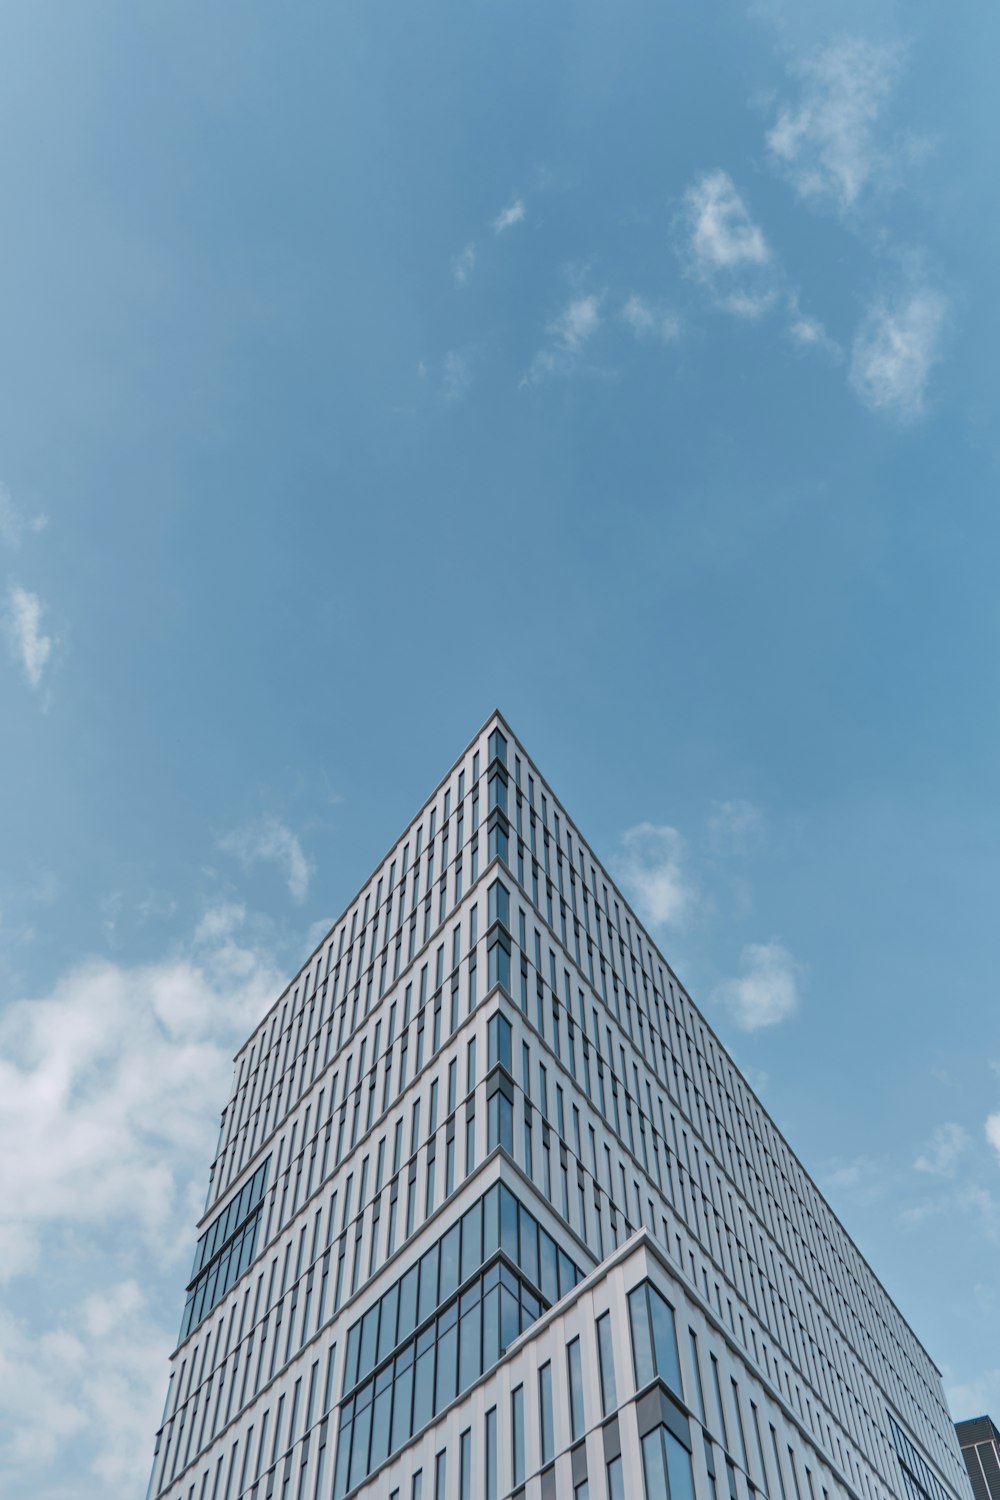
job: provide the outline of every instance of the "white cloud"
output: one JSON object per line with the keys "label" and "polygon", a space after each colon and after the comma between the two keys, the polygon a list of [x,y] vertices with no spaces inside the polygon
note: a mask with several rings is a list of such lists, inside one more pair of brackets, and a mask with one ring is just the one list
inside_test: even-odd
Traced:
{"label": "white cloud", "polygon": [[984,1128],[986,1139],[1000,1158],[1000,1113],[994,1113],[987,1117]]}
{"label": "white cloud", "polygon": [[634,293],[625,302],[622,309],[622,317],[638,339],[656,339],[664,342],[671,342],[679,336],[680,326],[676,316],[653,305]]}
{"label": "white cloud", "polygon": [[54,638],[42,632],[41,623],[44,608],[38,596],[14,585],[9,592],[7,629],[12,650],[19,661],[31,686],[36,689],[40,686],[43,672],[50,658],[55,642]]}
{"label": "white cloud", "polygon": [[27,516],[16,507],[6,486],[0,484],[0,540],[13,548],[18,547],[25,533],[39,533],[49,524],[45,515]]}
{"label": "white cloud", "polygon": [[784,107],[766,137],[771,157],[802,198],[831,201],[842,212],[852,210],[865,190],[886,170],[886,158],[876,142],[876,128],[889,100],[899,69],[899,54],[896,48],[876,45],[859,37],[840,40],[799,60],[792,68],[801,85],[800,98],[793,107]]}
{"label": "white cloud", "polygon": [[300,902],[307,896],[311,870],[311,866],[303,851],[298,837],[275,816],[263,818],[229,834],[219,841],[222,849],[238,858],[246,869],[263,862],[275,864],[283,874],[290,894],[295,901]]}
{"label": "white cloud", "polygon": [[969,1136],[962,1126],[953,1122],[946,1122],[935,1130],[929,1143],[913,1163],[915,1169],[926,1174],[953,1178],[960,1157],[970,1144]]}
{"label": "white cloud", "polygon": [[872,410],[893,416],[904,422],[916,419],[924,410],[927,383],[931,369],[937,359],[946,316],[946,301],[938,294],[925,288],[910,291],[894,301],[878,301],[869,310],[854,337],[850,371],[850,384],[864,404]]}
{"label": "white cloud", "polygon": [[685,869],[686,850],[683,838],[673,827],[645,822],[627,830],[622,837],[622,852],[613,862],[614,872],[641,919],[653,926],[679,926],[688,918],[696,902],[696,890]]}
{"label": "white cloud", "polygon": [[452,270],[455,281],[460,285],[465,284],[472,272],[476,259],[476,249],[475,244],[470,242],[463,249],[454,259],[452,263]]}
{"label": "white cloud", "polygon": [[523,221],[526,214],[525,206],[522,200],[518,198],[502,211],[493,222],[493,229],[495,234],[499,235],[509,228]]}
{"label": "white cloud", "polygon": [[794,292],[788,297],[787,310],[789,321],[787,329],[789,339],[799,350],[822,353],[836,362],[843,358],[843,352],[836,340],[830,336],[822,322],[818,319],[801,312],[798,295]]}
{"label": "white cloud", "polygon": [[754,223],[744,202],[727,173],[720,170],[702,176],[688,191],[685,198],[692,256],[696,273],[703,279],[709,279],[719,272],[766,265],[771,260],[771,253],[761,229]]}
{"label": "white cloud", "polygon": [[838,1194],[851,1197],[857,1203],[868,1204],[884,1197],[889,1185],[889,1173],[885,1163],[861,1153],[852,1159],[836,1161],[829,1166],[823,1175],[824,1182],[829,1190]]}
{"label": "white cloud", "polygon": [[585,347],[601,325],[600,298],[597,294],[587,294],[571,300],[563,310],[547,327],[549,343],[538,352],[521,384],[537,384],[549,376],[569,373],[578,365]]}
{"label": "white cloud", "polygon": [[467,357],[457,349],[447,352],[444,361],[442,383],[442,393],[446,402],[455,402],[463,399],[471,383],[471,374]]}
{"label": "white cloud", "polygon": [[771,308],[777,299],[780,273],[762,229],[755,222],[728,173],[720,170],[704,174],[685,194],[683,219],[685,234],[684,252],[691,275],[710,292],[719,307],[742,319],[756,320]]}
{"label": "white cloud", "polygon": [[776,941],[764,944],[751,944],[744,947],[741,954],[742,976],[724,982],[715,989],[714,1000],[726,1008],[735,1024],[742,1030],[752,1031],[780,1023],[790,1017],[799,1006],[798,981],[799,967],[784,946]]}
{"label": "white cloud", "polygon": [[[190,944],[164,961],[129,968],[95,959],[74,967],[43,997],[16,1001],[0,1015],[0,1273],[18,1287],[17,1311],[0,1315],[0,1488],[5,1493],[58,1494],[53,1465],[73,1465],[75,1496],[122,1497],[140,1494],[151,1462],[151,1439],[161,1407],[194,1225],[202,1210],[205,1173],[218,1130],[218,1111],[232,1080],[232,1054],[283,984],[269,956],[243,935],[247,923],[242,908],[232,905],[206,912]],[[172,1308],[167,1327],[151,1310],[153,1292]],[[26,1276],[38,1268],[37,1294]]]}

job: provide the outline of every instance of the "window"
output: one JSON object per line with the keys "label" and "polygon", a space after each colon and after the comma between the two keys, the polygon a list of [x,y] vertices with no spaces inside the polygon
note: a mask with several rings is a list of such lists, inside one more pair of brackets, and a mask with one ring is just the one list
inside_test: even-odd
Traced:
{"label": "window", "polygon": [[525,1474],[524,1425],[524,1398],[523,1385],[519,1385],[512,1393],[511,1402],[512,1479],[515,1486],[524,1483]]}
{"label": "window", "polygon": [[554,1442],[551,1362],[547,1361],[538,1371],[539,1407],[540,1458],[542,1465],[549,1463],[553,1459]]}
{"label": "window", "polygon": [[[609,1500],[625,1500],[625,1493],[622,1460],[620,1455],[608,1461],[607,1470],[607,1484]],[[660,1498],[655,1491],[650,1491],[650,1495],[657,1495],[657,1500]]]}
{"label": "window", "polygon": [[642,1456],[647,1497],[665,1500],[695,1500],[690,1455],[675,1435],[664,1425],[659,1425],[642,1437]]}
{"label": "window", "polygon": [[629,1294],[629,1310],[632,1335],[636,1389],[641,1389],[657,1376],[679,1394],[683,1394],[681,1382],[675,1335],[673,1310],[649,1282],[644,1282]]}
{"label": "window", "polygon": [[448,1500],[447,1491],[447,1454],[445,1449],[436,1454],[435,1467],[435,1500]]}
{"label": "window", "polygon": [[488,950],[488,983],[490,988],[499,985],[510,995],[511,990],[510,981],[511,947],[510,939],[501,927],[496,927],[490,935]]}
{"label": "window", "polygon": [[582,1437],[585,1427],[581,1350],[579,1336],[567,1346],[567,1362],[570,1404],[571,1439],[575,1441]]}
{"label": "window", "polygon": [[459,1492],[460,1500],[472,1500],[471,1487],[471,1429],[467,1429],[460,1434],[459,1473]]}
{"label": "window", "polygon": [[486,1413],[484,1455],[485,1500],[497,1500],[497,1411],[495,1405]]}
{"label": "window", "polygon": [[497,1012],[490,1019],[488,1026],[488,1066],[491,1068],[498,1064],[502,1065],[508,1072],[512,1070],[511,1041],[512,1030],[510,1023],[501,1013]]}
{"label": "window", "polygon": [[506,886],[498,880],[492,883],[488,892],[488,918],[490,923],[500,921],[505,927],[510,928],[509,903],[509,893]]}
{"label": "window", "polygon": [[596,1327],[598,1339],[599,1368],[602,1404],[602,1416],[607,1417],[617,1409],[617,1400],[610,1312],[597,1319]]}
{"label": "window", "polygon": [[491,761],[495,759],[506,765],[507,745],[507,740],[498,727],[490,734],[488,742],[488,756]]}

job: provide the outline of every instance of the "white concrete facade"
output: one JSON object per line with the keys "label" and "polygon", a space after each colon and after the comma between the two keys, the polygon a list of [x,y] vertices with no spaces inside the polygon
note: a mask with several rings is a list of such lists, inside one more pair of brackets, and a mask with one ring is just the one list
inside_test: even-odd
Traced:
{"label": "white concrete facade", "polygon": [[733,1497],[965,1500],[969,1486],[936,1368],[501,716],[493,714],[238,1054],[160,1433],[148,1493],[166,1500],[342,1500],[346,1495],[427,1500]]}

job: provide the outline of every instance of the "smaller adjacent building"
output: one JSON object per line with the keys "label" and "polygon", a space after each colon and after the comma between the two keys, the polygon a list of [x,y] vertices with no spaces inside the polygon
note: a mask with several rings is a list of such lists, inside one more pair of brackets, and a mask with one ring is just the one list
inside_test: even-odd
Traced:
{"label": "smaller adjacent building", "polygon": [[976,1500],[1000,1500],[1000,1432],[990,1417],[985,1415],[980,1417],[956,1423],[956,1429],[963,1456]]}

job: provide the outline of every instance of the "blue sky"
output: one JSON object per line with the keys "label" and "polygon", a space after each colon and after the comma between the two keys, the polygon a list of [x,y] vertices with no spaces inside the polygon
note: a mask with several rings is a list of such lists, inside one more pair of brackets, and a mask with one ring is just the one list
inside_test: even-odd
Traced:
{"label": "blue sky", "polygon": [[133,1497],[144,1483],[232,1051],[494,705],[501,707],[700,1003],[946,1373],[957,1416],[1000,1410],[997,1256],[1000,1239],[1000,1015],[996,991],[998,524],[995,67],[999,15],[973,4],[562,4],[243,6],[11,3],[0,14],[0,612],[0,1276],[0,1477],[10,1497]]}

